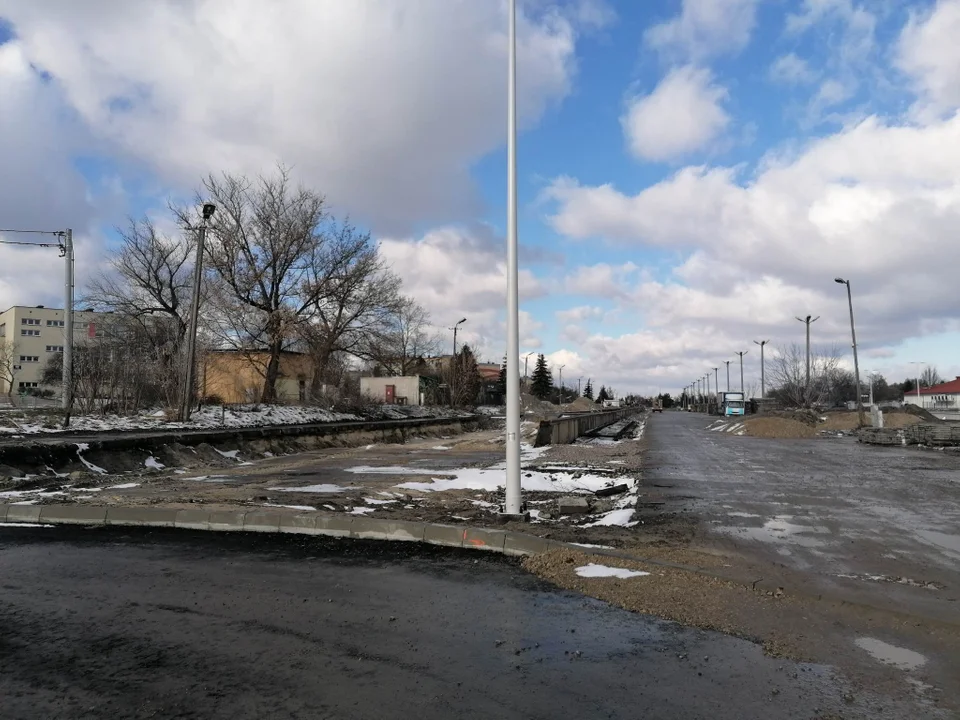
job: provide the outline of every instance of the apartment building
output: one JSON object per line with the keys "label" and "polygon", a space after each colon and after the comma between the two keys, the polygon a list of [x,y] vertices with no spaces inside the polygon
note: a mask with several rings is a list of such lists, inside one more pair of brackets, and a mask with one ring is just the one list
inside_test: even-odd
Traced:
{"label": "apartment building", "polygon": [[[41,387],[41,378],[44,366],[52,355],[63,352],[65,316],[65,310],[40,306],[31,307],[14,306],[0,314],[0,342],[4,347],[3,353],[12,351],[12,358],[15,369],[13,378],[14,392],[27,392]],[[74,311],[74,332],[75,344],[85,338],[98,336],[97,323],[105,316],[91,311]],[[9,378],[0,377],[0,394],[9,393]]]}

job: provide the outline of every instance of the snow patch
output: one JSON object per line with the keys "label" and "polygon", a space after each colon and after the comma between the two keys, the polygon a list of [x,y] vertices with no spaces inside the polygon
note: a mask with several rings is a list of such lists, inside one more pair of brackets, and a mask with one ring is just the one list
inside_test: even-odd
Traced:
{"label": "snow patch", "polygon": [[335,493],[349,490],[350,489],[331,484],[318,484],[316,485],[298,487],[276,488],[276,490],[283,492],[325,493]]}
{"label": "snow patch", "polygon": [[144,463],[145,467],[152,469],[160,470],[166,467],[165,465],[159,462],[152,456],[151,456],[146,459]]}
{"label": "snow patch", "polygon": [[36,528],[36,527],[51,528],[55,526],[47,524],[25,523],[12,523],[0,522],[0,527],[25,527]]}
{"label": "snow patch", "polygon": [[221,450],[214,448],[220,455],[226,458],[236,460],[238,455],[240,451],[238,450],[221,451]]}
{"label": "snow patch", "polygon": [[606,577],[613,577],[621,579],[625,579],[633,577],[647,576],[651,574],[643,571],[634,571],[591,563],[590,564],[576,568],[575,571],[578,576],[583,577],[597,578]]}
{"label": "snow patch", "polygon": [[124,483],[121,484],[110,486],[106,489],[130,489],[135,488],[140,486],[140,483]]}
{"label": "snow patch", "polygon": [[294,505],[275,504],[271,503],[266,503],[262,506],[267,507],[271,507],[286,508],[298,510],[309,511],[316,511],[316,508],[312,506]]}
{"label": "snow patch", "polygon": [[92,472],[103,475],[108,474],[106,470],[97,466],[85,459],[82,455],[83,452],[89,449],[89,445],[86,443],[77,443],[77,455],[81,462]]}
{"label": "snow patch", "polygon": [[348,513],[351,514],[358,515],[362,515],[376,511],[375,508],[365,507],[355,507]]}
{"label": "snow patch", "polygon": [[634,514],[634,509],[620,509],[607,512],[600,516],[599,520],[595,522],[583,525],[582,527],[614,526],[633,527],[640,523],[631,520]]}

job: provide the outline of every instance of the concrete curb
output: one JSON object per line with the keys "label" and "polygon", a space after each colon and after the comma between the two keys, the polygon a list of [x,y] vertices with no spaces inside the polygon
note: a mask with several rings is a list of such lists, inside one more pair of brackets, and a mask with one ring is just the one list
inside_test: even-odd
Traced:
{"label": "concrete curb", "polygon": [[324,515],[313,512],[292,514],[263,509],[241,510],[206,510],[201,508],[177,509],[172,508],[72,505],[0,505],[0,522],[18,523],[67,524],[94,526],[161,527],[211,531],[291,533],[366,540],[413,542],[494,552],[510,556],[525,556],[559,548],[576,546],[523,533],[494,529],[392,520],[348,515]]}

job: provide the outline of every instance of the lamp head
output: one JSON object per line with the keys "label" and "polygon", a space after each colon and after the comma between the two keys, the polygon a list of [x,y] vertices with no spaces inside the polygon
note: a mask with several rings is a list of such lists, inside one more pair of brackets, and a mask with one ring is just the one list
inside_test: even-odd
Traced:
{"label": "lamp head", "polygon": [[212,203],[208,202],[203,204],[202,211],[202,216],[204,220],[209,220],[214,214],[216,210],[216,206]]}
{"label": "lamp head", "polygon": [[842,278],[838,277],[836,277],[835,280],[836,283],[841,284],[845,284],[848,282]]}

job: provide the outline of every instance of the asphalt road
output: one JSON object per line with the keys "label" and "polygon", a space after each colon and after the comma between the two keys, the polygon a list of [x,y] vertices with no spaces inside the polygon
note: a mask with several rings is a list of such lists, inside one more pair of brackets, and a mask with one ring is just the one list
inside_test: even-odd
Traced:
{"label": "asphalt road", "polygon": [[622,611],[588,598],[551,589],[505,558],[398,544],[389,545],[269,535],[195,533],[180,531],[0,527],[0,717],[13,719],[42,718],[505,718],[905,718],[917,715],[859,691],[855,699],[829,669],[765,657],[758,646],[744,640],[689,629]]}
{"label": "asphalt road", "polygon": [[732,435],[704,430],[714,418],[692,413],[669,412],[653,417],[647,426],[648,448],[643,484],[660,486],[670,509],[692,511],[700,517],[702,531],[718,544],[730,546],[799,575],[822,591],[956,623],[960,600],[960,455],[907,447],[894,448],[863,445],[850,438],[779,440]]}

